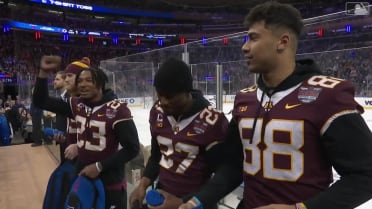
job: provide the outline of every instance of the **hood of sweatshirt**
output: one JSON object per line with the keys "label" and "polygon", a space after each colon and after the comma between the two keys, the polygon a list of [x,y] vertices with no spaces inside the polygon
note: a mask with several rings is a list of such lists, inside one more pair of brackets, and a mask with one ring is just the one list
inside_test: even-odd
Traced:
{"label": "hood of sweatshirt", "polygon": [[90,107],[93,107],[101,105],[114,99],[117,99],[118,98],[116,94],[110,89],[105,89],[107,90],[104,90],[102,98],[100,101],[94,103],[86,102],[86,105]]}
{"label": "hood of sweatshirt", "polygon": [[[309,59],[300,60],[296,61],[295,71],[285,79],[277,86],[274,88],[268,88],[264,83],[261,74],[259,77],[257,83],[259,89],[263,91],[260,101],[260,105],[258,106],[254,120],[252,129],[253,129],[251,138],[250,143],[252,143],[254,132],[259,114],[262,107],[263,98],[265,94],[270,97],[277,92],[283,91],[290,88],[315,75],[321,75],[322,73],[319,68],[313,60]],[[263,128],[261,129],[260,138],[264,135],[266,124],[266,119],[268,112],[265,112],[263,120]]]}
{"label": "hood of sweatshirt", "polygon": [[297,60],[295,69],[291,75],[290,75],[277,86],[278,87],[272,88],[268,88],[264,83],[262,77],[262,75],[260,75],[257,81],[258,88],[262,90],[262,91],[266,93],[270,92],[270,96],[276,92],[282,91],[290,88],[315,75],[319,75],[323,74],[320,70],[316,63],[313,60],[309,59],[305,59],[303,60]]}

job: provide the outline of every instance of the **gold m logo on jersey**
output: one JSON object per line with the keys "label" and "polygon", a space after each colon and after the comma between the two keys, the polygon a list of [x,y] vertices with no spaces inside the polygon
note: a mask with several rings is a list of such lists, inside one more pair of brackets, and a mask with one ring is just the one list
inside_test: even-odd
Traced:
{"label": "gold m logo on jersey", "polygon": [[243,112],[247,111],[247,108],[249,107],[245,106],[240,106],[239,108],[239,112]]}
{"label": "gold m logo on jersey", "polygon": [[177,133],[179,132],[179,127],[178,126],[175,126],[173,127],[172,128],[175,133]]}
{"label": "gold m logo on jersey", "polygon": [[161,122],[157,122],[157,126],[158,128],[162,128],[163,127],[163,123]]}
{"label": "gold m logo on jersey", "polygon": [[269,101],[265,103],[264,108],[265,110],[269,110],[273,108],[273,102],[271,101]]}

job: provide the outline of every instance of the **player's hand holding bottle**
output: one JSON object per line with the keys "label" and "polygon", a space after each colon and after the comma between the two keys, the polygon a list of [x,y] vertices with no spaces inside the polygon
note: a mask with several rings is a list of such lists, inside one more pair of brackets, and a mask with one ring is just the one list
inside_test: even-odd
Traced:
{"label": "player's hand holding bottle", "polygon": [[146,199],[147,205],[149,209],[175,209],[179,207],[182,203],[182,199],[175,196],[171,194],[160,189],[156,190],[152,190],[148,191],[146,195]]}

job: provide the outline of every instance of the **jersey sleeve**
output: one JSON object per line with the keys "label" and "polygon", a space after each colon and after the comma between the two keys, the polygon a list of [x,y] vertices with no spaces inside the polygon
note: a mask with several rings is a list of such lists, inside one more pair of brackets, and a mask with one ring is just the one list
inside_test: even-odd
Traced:
{"label": "jersey sleeve", "polygon": [[322,135],[323,135],[330,125],[335,119],[344,115],[355,113],[363,113],[364,111],[362,107],[356,102],[354,98],[354,94],[355,90],[352,84],[348,81],[332,77],[320,76],[312,76],[307,82],[308,84],[319,88],[320,90],[318,98],[314,102],[318,107],[318,116],[319,124],[323,127],[319,127]]}
{"label": "jersey sleeve", "polygon": [[208,135],[207,140],[209,140],[209,144],[206,149],[207,150],[211,149],[213,146],[226,140],[228,121],[226,117],[223,112],[218,111],[214,109],[208,108],[207,108],[203,111],[206,112],[205,114],[201,113],[200,117],[205,117],[204,119],[205,123],[212,125],[212,127],[209,131]]}
{"label": "jersey sleeve", "polygon": [[107,104],[108,106],[108,108],[106,110],[106,116],[107,114],[109,115],[113,113],[115,113],[115,119],[113,123],[113,128],[118,123],[122,121],[131,120],[133,119],[130,109],[127,107],[127,103],[118,100],[114,100]]}
{"label": "jersey sleeve", "polygon": [[317,101],[319,105],[319,112],[318,116],[321,121],[322,127],[320,127],[321,141],[326,156],[330,163],[341,176],[340,180],[331,185],[329,189],[305,201],[305,205],[310,209],[317,208],[354,208],[372,197],[372,154],[372,135],[367,125],[361,116],[363,109],[354,99],[354,88],[350,82],[329,77],[325,77],[316,76],[309,79],[307,83],[322,86],[322,91]]}

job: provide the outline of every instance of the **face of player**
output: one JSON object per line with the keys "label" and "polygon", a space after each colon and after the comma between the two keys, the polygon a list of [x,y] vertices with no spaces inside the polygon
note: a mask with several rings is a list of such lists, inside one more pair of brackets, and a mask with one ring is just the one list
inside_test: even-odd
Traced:
{"label": "face of player", "polygon": [[97,102],[101,100],[102,96],[102,89],[101,91],[100,87],[97,87],[93,80],[91,72],[88,70],[83,70],[79,76],[79,77],[77,80],[78,84],[77,82],[78,91],[80,95],[80,97],[90,102]]}
{"label": "face of player", "polygon": [[189,107],[191,107],[192,101],[192,96],[188,93],[186,92],[171,94],[165,91],[160,89],[156,89],[157,94],[160,101],[160,105],[164,111],[167,115],[171,115],[175,117],[177,117],[181,115],[185,112],[186,112]]}
{"label": "face of player", "polygon": [[75,91],[76,89],[75,81],[76,77],[76,74],[70,73],[66,73],[65,84],[65,89],[70,93]]}
{"label": "face of player", "polygon": [[277,57],[277,44],[279,40],[273,33],[269,28],[265,27],[264,20],[259,22],[255,23],[249,28],[248,33],[248,41],[242,46],[242,50],[245,58],[247,62],[249,71],[255,73],[266,73],[270,71],[275,64]]}
{"label": "face of player", "polygon": [[57,74],[54,79],[53,86],[54,84],[54,89],[57,90],[61,89],[63,88],[65,84],[65,80],[63,78],[61,74]]}

